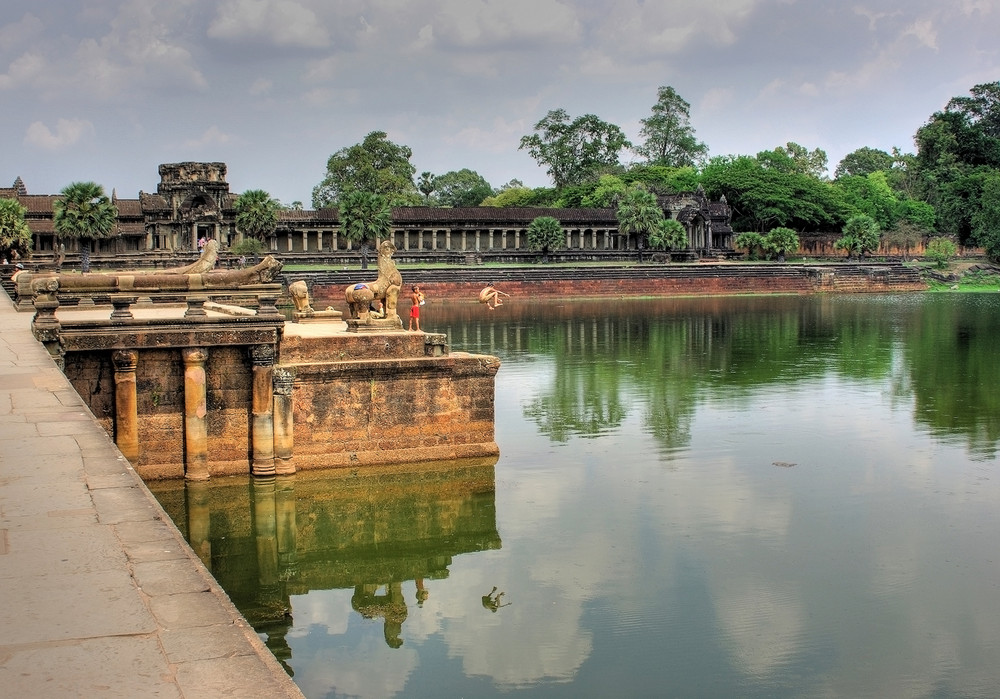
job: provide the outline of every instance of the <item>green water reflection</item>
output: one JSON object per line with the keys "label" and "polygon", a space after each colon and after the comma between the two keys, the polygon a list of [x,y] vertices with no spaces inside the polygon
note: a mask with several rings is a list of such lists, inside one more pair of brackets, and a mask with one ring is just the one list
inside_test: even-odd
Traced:
{"label": "green water reflection", "polygon": [[1000,295],[907,295],[665,299],[530,304],[515,298],[492,314],[476,305],[428,304],[421,325],[449,335],[451,349],[496,354],[503,362],[496,381],[498,461],[381,472],[308,473],[274,481],[151,484],[156,494],[205,562],[309,697],[330,696],[995,696],[1000,679],[1000,479],[997,469]]}

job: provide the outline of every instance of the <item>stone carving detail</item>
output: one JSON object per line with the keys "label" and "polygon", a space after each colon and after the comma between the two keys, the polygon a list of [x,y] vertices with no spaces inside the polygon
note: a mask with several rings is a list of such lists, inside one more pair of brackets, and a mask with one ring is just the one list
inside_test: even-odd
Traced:
{"label": "stone carving detail", "polygon": [[302,313],[310,313],[314,311],[309,302],[308,286],[305,281],[299,280],[289,284],[288,289],[294,304],[297,312]]}
{"label": "stone carving detail", "polygon": [[166,269],[159,272],[161,274],[199,274],[210,272],[215,269],[217,263],[220,244],[217,240],[213,239],[207,241],[197,261],[187,266]]}
{"label": "stone carving detail", "polygon": [[402,278],[392,258],[397,246],[387,240],[378,245],[378,278],[374,282],[349,285],[344,294],[349,307],[351,317],[363,323],[370,322],[370,305],[375,298],[380,299],[383,304],[385,319],[393,321],[401,326],[396,309],[397,301],[402,284]]}
{"label": "stone carving detail", "polygon": [[112,354],[112,360],[116,371],[125,372],[133,372],[137,369],[138,357],[138,352],[134,350],[115,350]]}
{"label": "stone carving detail", "polygon": [[342,313],[330,307],[325,310],[314,310],[310,305],[308,287],[305,281],[299,280],[289,284],[288,289],[295,307],[292,315],[293,321],[306,323],[327,322],[338,320],[342,317]]}
{"label": "stone carving detail", "polygon": [[275,368],[273,373],[274,393],[278,395],[288,396],[292,395],[294,380],[294,373],[288,369],[284,368]]}
{"label": "stone carving detail", "polygon": [[276,354],[274,346],[269,344],[258,344],[250,346],[249,351],[250,358],[254,366],[273,366]]}

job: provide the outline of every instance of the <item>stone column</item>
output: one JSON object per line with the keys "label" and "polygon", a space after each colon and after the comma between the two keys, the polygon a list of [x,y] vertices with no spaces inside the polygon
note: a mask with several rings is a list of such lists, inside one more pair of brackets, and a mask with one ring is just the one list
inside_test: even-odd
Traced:
{"label": "stone column", "polygon": [[292,399],[294,375],[290,370],[282,368],[276,368],[273,372],[274,393],[273,398],[275,474],[280,475],[287,475],[295,473],[296,469],[292,460],[294,447],[293,428],[293,403]]}
{"label": "stone column", "polygon": [[120,451],[133,465],[137,464],[139,455],[137,397],[136,374],[138,352],[134,350],[117,350],[112,353],[112,360],[114,365],[115,399],[115,441]]}
{"label": "stone column", "polygon": [[273,414],[273,368],[275,356],[275,349],[273,345],[260,344],[250,347],[253,374],[252,385],[252,409],[251,424],[252,458],[251,471],[254,476],[273,476],[275,472]]}
{"label": "stone column", "polygon": [[198,247],[198,227],[196,222],[191,224],[191,232],[192,250],[196,251],[200,251]]}
{"label": "stone column", "polygon": [[185,409],[184,421],[185,453],[185,478],[189,480],[206,480],[210,477],[208,466],[207,392],[205,365],[209,354],[206,348],[195,347],[181,349],[184,366],[184,387]]}

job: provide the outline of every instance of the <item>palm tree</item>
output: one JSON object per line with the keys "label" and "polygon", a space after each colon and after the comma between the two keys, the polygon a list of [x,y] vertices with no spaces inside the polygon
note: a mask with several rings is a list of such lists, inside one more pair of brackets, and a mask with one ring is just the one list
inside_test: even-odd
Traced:
{"label": "palm tree", "polygon": [[269,193],[263,190],[247,190],[237,198],[234,205],[236,212],[235,222],[238,230],[250,237],[263,241],[277,229],[278,213],[281,208],[280,202],[271,197]]}
{"label": "palm tree", "polygon": [[385,197],[377,194],[359,191],[353,191],[342,197],[339,206],[339,217],[342,231],[349,240],[361,243],[361,270],[368,270],[367,242],[385,237],[391,227],[392,210]]}
{"label": "palm tree", "polygon": [[27,209],[14,199],[1,198],[0,203],[0,252],[4,259],[11,259],[12,253],[16,252],[18,256],[25,257],[30,253],[32,239],[30,230],[25,220]]}
{"label": "palm tree", "polygon": [[[681,249],[688,247],[688,240],[687,233],[683,225],[675,219],[671,218],[664,218],[658,228],[649,234],[649,238],[650,246],[655,249],[669,251]],[[667,261],[669,262],[670,258],[668,254]]]}
{"label": "palm tree", "polygon": [[548,216],[543,216],[534,218],[527,230],[527,244],[530,249],[542,251],[542,263],[548,262],[548,254],[550,249],[565,246],[565,234],[560,223],[556,218]]}
{"label": "palm tree", "polygon": [[627,190],[620,202],[617,211],[617,215],[619,226],[619,233],[629,236],[635,235],[640,262],[644,241],[651,235],[660,230],[664,217],[663,210],[659,205],[654,194],[648,191],[641,185],[635,185]]}
{"label": "palm tree", "polygon": [[61,198],[54,202],[54,227],[57,235],[77,238],[80,242],[82,272],[87,273],[90,269],[90,240],[108,238],[114,234],[118,211],[104,192],[103,187],[93,182],[75,182],[62,189]]}

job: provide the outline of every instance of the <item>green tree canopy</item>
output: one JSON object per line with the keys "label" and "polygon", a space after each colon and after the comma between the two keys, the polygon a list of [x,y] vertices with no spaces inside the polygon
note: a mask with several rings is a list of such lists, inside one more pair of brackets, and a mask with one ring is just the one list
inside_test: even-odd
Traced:
{"label": "green tree canopy", "polygon": [[458,171],[451,171],[433,178],[434,188],[437,193],[436,200],[441,206],[458,207],[472,207],[479,206],[486,198],[494,195],[495,191],[488,181],[477,172],[469,169],[465,168]]}
{"label": "green tree canopy", "polygon": [[60,197],[54,203],[54,228],[58,236],[79,239],[81,244],[81,262],[83,271],[88,272],[90,268],[90,240],[112,237],[114,233],[118,212],[116,208],[105,194],[102,186],[93,182],[74,182],[63,189]]}
{"label": "green tree canopy", "polygon": [[261,240],[265,239],[276,230],[279,210],[281,209],[280,203],[264,190],[255,189],[246,191],[237,197],[234,206],[236,213],[235,222],[238,229],[246,235]]}
{"label": "green tree canopy", "polygon": [[25,218],[27,209],[14,199],[0,198],[0,254],[10,261],[12,252],[16,252],[20,257],[27,257],[30,253],[32,245],[32,238],[30,230]]}
{"label": "green tree canopy", "polygon": [[974,240],[983,247],[990,260],[995,262],[1000,261],[1000,172],[994,171],[984,178],[980,200],[971,220]]}
{"label": "green tree canopy", "polygon": [[899,208],[899,200],[895,192],[889,185],[885,171],[879,170],[864,176],[856,175],[842,176],[833,183],[833,187],[840,190],[844,202],[852,214],[864,214],[872,217],[884,231],[895,225]]}
{"label": "green tree canopy", "polygon": [[663,218],[658,228],[650,233],[649,238],[650,247],[657,250],[666,250],[668,251],[686,249],[689,243],[687,233],[683,225],[675,219],[671,218]]}
{"label": "green tree canopy", "polygon": [[540,216],[532,220],[527,230],[527,242],[529,249],[541,251],[543,255],[543,261],[547,261],[547,257],[550,250],[565,246],[565,234],[559,221],[551,216]]}
{"label": "green tree canopy", "polygon": [[785,146],[779,146],[772,151],[762,151],[757,154],[757,159],[763,167],[787,173],[792,173],[810,176],[816,179],[824,179],[827,165],[827,154],[819,148],[809,151],[803,146],[794,142],[787,142]]}
{"label": "green tree canopy", "polygon": [[785,258],[786,253],[797,250],[799,246],[799,239],[797,233],[792,229],[785,227],[775,227],[764,236],[762,245],[765,251],[775,256],[779,262],[783,262]]}
{"label": "green tree canopy", "polygon": [[392,210],[385,196],[368,192],[352,191],[344,196],[338,208],[342,233],[350,240],[361,244],[362,269],[367,269],[368,260],[367,255],[368,243],[385,237],[391,227]]}
{"label": "green tree canopy", "polygon": [[641,248],[648,237],[652,234],[660,230],[664,217],[663,210],[659,205],[655,195],[647,190],[641,185],[632,185],[621,199],[617,209],[618,229],[620,234],[628,236],[635,236],[637,246]]}
{"label": "green tree canopy", "polygon": [[619,166],[619,153],[631,145],[622,130],[617,126],[603,121],[593,114],[588,114],[572,120],[564,109],[551,110],[534,127],[536,134],[522,136],[519,149],[526,150],[540,165],[545,166],[556,188],[580,183]]}
{"label": "green tree canopy", "polygon": [[865,177],[876,171],[889,171],[893,168],[894,162],[893,156],[884,151],[867,147],[862,147],[846,155],[837,166],[835,173],[835,179],[847,176],[856,176]]}
{"label": "green tree canopy", "polygon": [[874,219],[863,214],[850,217],[843,228],[843,236],[834,243],[834,248],[846,250],[848,257],[854,254],[858,254],[859,260],[865,253],[877,250],[880,240],[880,229]]}
{"label": "green tree canopy", "polygon": [[654,165],[634,164],[620,176],[626,184],[641,183],[652,191],[665,194],[695,191],[700,183],[700,176],[698,170],[693,166],[673,167]]}
{"label": "green tree canopy", "polygon": [[602,175],[595,186],[591,190],[589,194],[582,196],[581,206],[589,208],[610,208],[617,205],[617,203],[626,192],[626,184],[621,178],[615,175]]}
{"label": "green tree canopy", "polygon": [[725,156],[711,159],[702,172],[702,183],[707,194],[716,199],[724,195],[733,211],[733,228],[737,230],[764,232],[778,225],[800,230],[836,230],[844,221],[845,206],[838,192],[827,183],[805,174],[765,166],[755,158],[747,156]]}
{"label": "green tree canopy", "polygon": [[417,188],[420,193],[424,195],[424,203],[430,203],[431,194],[436,190],[436,179],[430,171],[423,171],[417,183]]}
{"label": "green tree canopy", "polygon": [[652,115],[641,120],[642,127],[640,133],[643,143],[635,149],[638,154],[646,158],[647,164],[672,167],[692,166],[704,161],[708,152],[707,146],[696,139],[694,130],[690,124],[690,106],[671,86],[660,86],[657,92],[657,101],[652,108]]}
{"label": "green tree canopy", "polygon": [[323,208],[339,203],[346,194],[355,191],[362,191],[383,196],[391,203],[400,205],[420,203],[420,198],[413,180],[416,169],[410,162],[412,151],[408,146],[396,144],[389,140],[385,132],[373,131],[360,143],[340,150],[330,156],[327,165],[327,172],[322,182],[313,189],[312,199],[314,208]]}

